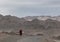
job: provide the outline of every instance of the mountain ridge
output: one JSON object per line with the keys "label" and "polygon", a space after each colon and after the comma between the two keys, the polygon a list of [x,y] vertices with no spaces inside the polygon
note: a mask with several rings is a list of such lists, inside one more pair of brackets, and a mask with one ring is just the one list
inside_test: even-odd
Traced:
{"label": "mountain ridge", "polygon": [[[25,17],[22,18],[19,18],[15,16],[7,15],[6,16],[0,15],[0,30],[12,30],[12,31],[16,31],[16,30],[18,31],[19,29],[25,29],[26,30],[26,29],[38,29],[38,30],[46,30],[46,29],[50,30],[50,29],[55,29],[55,28],[57,29],[60,28],[60,21],[57,21],[58,19],[60,19],[60,16],[59,17],[56,17],[56,18],[58,18],[56,21],[55,19],[51,19],[51,17],[50,16],[47,16],[47,17],[50,17],[50,18],[47,18],[46,20],[41,20],[40,18],[38,19],[36,18],[36,16],[29,18],[28,19],[27,18],[25,19]],[[42,18],[45,18],[46,16],[42,16]],[[28,19],[32,19],[31,21],[29,20]],[[37,17],[40,17],[40,16],[37,16]],[[55,18],[55,17],[54,18]],[[33,19],[32,18],[33,18]],[[26,19],[27,19],[27,20]]]}

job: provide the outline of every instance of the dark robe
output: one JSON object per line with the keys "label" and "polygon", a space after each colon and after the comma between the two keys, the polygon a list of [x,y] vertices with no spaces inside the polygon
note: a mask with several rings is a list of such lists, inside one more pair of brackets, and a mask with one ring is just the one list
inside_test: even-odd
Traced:
{"label": "dark robe", "polygon": [[22,36],[22,30],[20,30],[19,33],[20,36]]}

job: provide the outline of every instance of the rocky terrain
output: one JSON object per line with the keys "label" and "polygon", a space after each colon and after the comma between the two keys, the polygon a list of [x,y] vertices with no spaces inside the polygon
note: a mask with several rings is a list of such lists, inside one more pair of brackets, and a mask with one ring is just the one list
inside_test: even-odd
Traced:
{"label": "rocky terrain", "polygon": [[[38,41],[43,42],[60,42],[60,16],[53,16],[55,17],[49,16],[31,16],[19,18],[15,16],[7,15],[6,16],[0,15],[0,42],[29,42],[29,41],[31,42],[35,42],[36,39],[36,42],[40,42]],[[23,36],[19,36],[19,30],[22,29],[24,31]]]}
{"label": "rocky terrain", "polygon": [[60,21],[60,16],[27,16],[22,18],[26,19],[28,21],[32,21],[33,19],[44,20],[50,19]]}

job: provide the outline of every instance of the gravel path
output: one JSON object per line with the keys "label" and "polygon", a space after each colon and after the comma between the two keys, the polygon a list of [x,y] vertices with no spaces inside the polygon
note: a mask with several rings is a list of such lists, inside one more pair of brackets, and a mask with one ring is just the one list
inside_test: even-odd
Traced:
{"label": "gravel path", "polygon": [[38,36],[29,36],[31,37],[27,37],[19,40],[16,42],[44,42],[44,39],[42,37]]}
{"label": "gravel path", "polygon": [[40,36],[23,36],[15,35],[11,35],[7,37],[2,40],[0,40],[0,42],[40,42],[41,38],[40,40]]}
{"label": "gravel path", "polygon": [[17,42],[18,39],[22,39],[21,38],[20,36],[13,35],[15,36],[10,36],[5,38],[2,40],[0,40],[0,42]]}

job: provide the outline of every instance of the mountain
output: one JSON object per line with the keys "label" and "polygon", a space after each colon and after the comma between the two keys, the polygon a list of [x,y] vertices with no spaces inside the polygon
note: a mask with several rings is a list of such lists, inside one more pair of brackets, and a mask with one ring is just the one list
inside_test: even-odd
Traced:
{"label": "mountain", "polygon": [[44,30],[49,29],[47,30],[52,29],[56,29],[60,28],[60,23],[59,19],[60,21],[60,16],[50,17],[52,16],[36,16],[30,17],[32,16],[21,18],[19,18],[15,16],[7,15],[6,16],[0,15],[0,30],[4,30],[7,31],[5,30],[11,31],[9,30],[14,31],[21,29],[26,29],[24,30],[29,29],[33,29]]}
{"label": "mountain", "polygon": [[22,23],[25,22],[25,19],[16,17],[16,16],[7,15],[5,16],[0,15],[0,30],[14,30],[20,28]]}
{"label": "mountain", "polygon": [[23,18],[28,21],[32,21],[33,19],[44,20],[50,19],[60,21],[60,16],[28,16]]}
{"label": "mountain", "polygon": [[43,29],[41,30],[46,29],[55,29],[60,28],[60,16],[27,16],[29,17],[25,17],[23,18],[27,21],[25,22],[24,23],[25,28],[30,28],[39,29]]}
{"label": "mountain", "polygon": [[47,29],[51,29],[60,28],[60,22],[55,20],[48,19],[44,21],[38,20],[39,19],[35,19],[31,21],[27,21],[22,24],[26,27],[25,28],[29,29],[28,28],[32,29],[30,28],[35,29],[44,29],[42,30]]}

